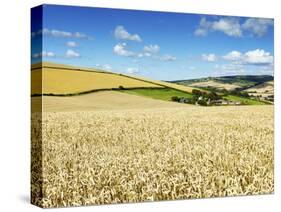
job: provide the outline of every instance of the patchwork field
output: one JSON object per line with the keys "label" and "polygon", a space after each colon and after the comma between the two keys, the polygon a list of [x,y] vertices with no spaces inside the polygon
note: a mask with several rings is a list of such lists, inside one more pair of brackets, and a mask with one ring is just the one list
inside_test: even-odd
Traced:
{"label": "patchwork field", "polygon": [[[173,107],[167,108],[158,108],[134,109],[75,112],[44,112],[42,121],[40,114],[32,113],[32,150],[33,156],[43,163],[43,180],[35,160],[32,164],[32,202],[37,203],[43,207],[74,206],[96,204],[178,199],[272,193],[274,189],[273,144],[273,106],[256,106],[202,107],[191,106],[179,109]],[[38,154],[39,150],[43,151],[43,155]],[[39,189],[42,182],[43,188]]]}
{"label": "patchwork field", "polygon": [[210,81],[197,82],[190,84],[190,86],[195,87],[201,87],[205,88],[206,87],[210,87],[214,88],[219,89],[234,90],[236,88],[240,88],[240,86],[235,84],[227,83],[223,83],[212,80],[208,80]]}
{"label": "patchwork field", "polygon": [[246,90],[248,92],[252,94],[250,95],[259,96],[266,97],[272,95],[274,95],[274,83],[273,81],[270,81],[263,83],[256,86],[250,88]]}

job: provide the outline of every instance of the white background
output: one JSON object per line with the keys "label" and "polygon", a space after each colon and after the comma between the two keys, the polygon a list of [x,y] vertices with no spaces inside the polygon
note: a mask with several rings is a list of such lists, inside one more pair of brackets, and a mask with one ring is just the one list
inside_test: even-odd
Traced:
{"label": "white background", "polygon": [[133,211],[155,210],[164,211],[180,210],[201,211],[260,211],[278,211],[278,201],[281,201],[280,184],[280,115],[280,85],[281,81],[280,66],[281,56],[280,52],[281,24],[281,5],[278,5],[279,0],[157,0],[100,0],[96,1],[86,0],[48,0],[44,1],[30,0],[2,0],[0,10],[0,55],[0,81],[1,91],[0,102],[0,137],[0,211],[18,211],[41,210],[29,203],[30,139],[30,123],[29,119],[30,113],[30,105],[29,100],[30,92],[30,8],[43,3],[61,4],[121,8],[168,11],[210,14],[245,16],[272,17],[275,18],[275,96],[276,100],[275,109],[275,195],[269,195],[192,200],[174,201],[168,201],[153,203],[127,204],[98,206],[58,209],[54,209],[51,211],[63,211],[67,210],[76,211]]}

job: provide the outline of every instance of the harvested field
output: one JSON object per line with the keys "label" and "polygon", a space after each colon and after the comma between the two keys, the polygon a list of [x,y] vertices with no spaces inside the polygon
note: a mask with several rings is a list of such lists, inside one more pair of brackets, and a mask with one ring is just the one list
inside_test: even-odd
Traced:
{"label": "harvested field", "polygon": [[180,108],[190,107],[190,105],[164,101],[123,93],[116,91],[101,91],[88,94],[66,97],[47,96],[39,97],[32,97],[33,111],[41,111],[41,101],[43,106],[43,111],[48,112],[86,111],[97,110],[103,110],[120,109],[118,110],[127,109],[135,109],[158,108],[165,108],[169,107]]}
{"label": "harvested field", "polygon": [[[64,112],[44,112],[42,121],[37,113],[32,113],[32,153],[34,158],[38,157],[38,150],[42,149],[43,181],[38,174],[38,164],[32,162],[32,202],[37,203],[43,207],[76,206],[82,205],[180,199],[272,193],[274,189],[273,142],[273,106],[207,107],[196,107],[191,106],[183,108],[132,109],[77,112],[68,113]],[[42,146],[40,140],[41,120],[43,125],[42,138]],[[42,183],[42,190],[38,187]]]}
{"label": "harvested field", "polygon": [[208,81],[198,82],[190,84],[190,86],[197,87],[211,87],[219,89],[234,90],[235,88],[239,88],[241,86],[229,83],[222,83],[211,80]]}
{"label": "harvested field", "polygon": [[[163,86],[156,85],[152,83],[142,81],[131,78],[116,74],[100,72],[75,70],[67,69],[62,70],[57,68],[41,68],[44,70],[34,70],[31,72],[32,78],[32,94],[42,94],[40,93],[49,94],[72,94],[90,91],[93,90],[97,90],[117,88],[121,86],[125,88],[143,87],[147,87],[149,88],[154,87],[158,88]],[[42,85],[37,83],[41,81],[42,78]]]}
{"label": "harvested field", "polygon": [[267,97],[271,95],[274,95],[274,82],[272,81],[268,81],[270,82],[266,82],[250,88],[245,91],[249,92],[249,93],[254,96],[258,96]]}
{"label": "harvested field", "polygon": [[171,88],[185,92],[191,93],[193,88],[188,86],[184,86],[162,81],[148,79],[136,76],[130,75],[120,74],[112,72],[90,68],[78,67],[59,64],[51,63],[40,63],[32,65],[31,78],[31,94],[42,94],[64,95],[75,94],[92,91],[98,90],[111,89],[119,89],[121,85],[124,88],[162,88],[166,87]]}

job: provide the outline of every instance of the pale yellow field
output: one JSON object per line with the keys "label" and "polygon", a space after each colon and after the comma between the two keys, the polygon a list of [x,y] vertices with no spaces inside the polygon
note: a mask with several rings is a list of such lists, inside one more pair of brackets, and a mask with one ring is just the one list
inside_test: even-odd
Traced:
{"label": "pale yellow field", "polygon": [[[181,109],[172,107],[168,108],[133,109],[75,112],[49,112],[43,113],[43,121],[36,112],[32,114],[32,158],[37,159],[32,161],[32,194],[31,201],[43,207],[76,206],[83,205],[134,202],[141,201],[164,200],[259,194],[266,194],[274,192],[273,139],[273,106],[259,106],[199,107],[192,106]],[[43,165],[43,181],[40,172],[41,160]],[[41,120],[43,124],[43,130],[41,135]],[[40,184],[43,186],[41,191]]]}
{"label": "pale yellow field", "polygon": [[39,111],[43,110],[41,108],[42,105],[44,112],[58,112],[77,111],[106,110],[119,109],[117,110],[130,109],[135,109],[158,108],[168,108],[166,107],[182,108],[191,107],[187,104],[180,104],[178,103],[159,100],[123,93],[116,91],[101,91],[82,95],[67,97],[46,96],[40,97],[32,97],[33,112]]}
{"label": "pale yellow field", "polygon": [[234,84],[226,83],[222,83],[211,80],[208,81],[203,82],[199,82],[193,83],[189,86],[200,87],[208,87],[208,86],[216,88],[230,90],[234,90],[235,88],[239,88],[240,86]]}
{"label": "pale yellow field", "polygon": [[58,64],[48,63],[43,63],[43,66],[42,70],[38,69],[34,69],[42,66],[42,64],[36,64],[32,66],[33,70],[31,72],[32,87],[31,88],[31,94],[72,94],[94,90],[106,89],[119,88],[119,86],[123,86],[125,88],[131,88],[156,87],[154,88],[168,87],[176,89],[187,92],[192,92],[193,87],[189,87],[161,81],[147,79],[135,76],[123,75],[115,74],[117,73],[107,72],[100,70],[88,68],[82,68]]}
{"label": "pale yellow field", "polygon": [[42,86],[43,93],[48,94],[70,94],[88,91],[93,90],[105,89],[118,88],[120,85],[126,88],[141,87],[162,87],[157,85],[150,83],[122,76],[114,74],[106,73],[102,73],[86,71],[67,70],[63,70],[52,68],[43,68],[43,69],[42,74],[41,70],[36,70],[32,71],[34,88],[32,86],[32,94],[40,93],[40,86],[39,89],[36,85],[36,82],[40,81],[41,74],[43,79]]}
{"label": "pale yellow field", "polygon": [[255,96],[260,95],[263,97],[268,97],[266,96],[273,95],[274,93],[274,82],[272,81],[268,81],[270,82],[266,82],[256,86],[250,88],[245,91],[250,92],[257,92],[255,93],[250,93]]}

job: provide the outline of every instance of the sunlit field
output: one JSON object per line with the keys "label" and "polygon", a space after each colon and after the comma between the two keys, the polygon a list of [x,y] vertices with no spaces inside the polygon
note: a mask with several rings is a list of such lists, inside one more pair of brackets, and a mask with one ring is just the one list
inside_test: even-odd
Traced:
{"label": "sunlit field", "polygon": [[152,109],[133,109],[78,112],[43,112],[42,128],[42,147],[40,137],[40,115],[34,112],[32,116],[32,145],[34,157],[39,155],[34,151],[42,149],[43,177],[41,190],[39,186],[41,182],[36,163],[32,163],[32,188],[33,194],[32,201],[44,207],[75,206],[97,204],[179,199],[272,193],[274,189],[273,171],[273,106],[257,106],[201,107],[192,106],[179,109],[171,107]]}

